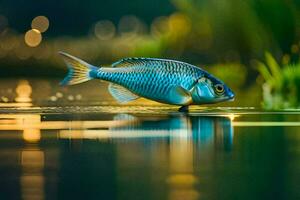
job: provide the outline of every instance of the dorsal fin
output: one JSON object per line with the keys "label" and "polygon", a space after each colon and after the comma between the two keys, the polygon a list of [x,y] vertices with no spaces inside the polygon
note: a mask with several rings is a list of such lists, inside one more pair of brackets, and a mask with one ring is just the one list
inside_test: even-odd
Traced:
{"label": "dorsal fin", "polygon": [[112,67],[125,67],[132,66],[141,65],[145,65],[148,60],[149,62],[149,59],[145,58],[125,58],[112,64]]}
{"label": "dorsal fin", "polygon": [[132,58],[125,58],[112,64],[112,67],[130,67],[134,66],[145,65],[150,62],[154,62],[169,63],[175,63],[183,65],[189,65],[195,67],[195,66],[189,64],[184,62],[173,60],[166,59],[152,58],[145,58],[141,57],[141,58],[134,57]]}
{"label": "dorsal fin", "polygon": [[139,96],[133,93],[127,89],[121,86],[116,84],[110,83],[108,89],[110,93],[114,98],[116,100],[120,103],[126,103],[137,99],[140,98]]}

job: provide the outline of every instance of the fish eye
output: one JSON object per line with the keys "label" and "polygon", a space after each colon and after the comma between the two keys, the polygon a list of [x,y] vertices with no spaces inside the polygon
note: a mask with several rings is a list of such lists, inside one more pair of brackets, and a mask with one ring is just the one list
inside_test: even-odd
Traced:
{"label": "fish eye", "polygon": [[221,84],[216,84],[214,87],[217,94],[223,94],[224,92],[224,86]]}

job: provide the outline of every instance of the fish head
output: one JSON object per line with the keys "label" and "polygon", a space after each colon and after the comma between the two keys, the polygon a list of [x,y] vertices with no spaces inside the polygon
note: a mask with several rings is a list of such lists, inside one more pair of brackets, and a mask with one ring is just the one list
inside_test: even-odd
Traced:
{"label": "fish head", "polygon": [[221,102],[227,101],[231,101],[233,100],[235,95],[234,94],[232,90],[225,84],[221,81],[209,74],[207,74],[198,79],[198,80],[192,90],[191,90],[193,102],[196,104],[207,104]]}

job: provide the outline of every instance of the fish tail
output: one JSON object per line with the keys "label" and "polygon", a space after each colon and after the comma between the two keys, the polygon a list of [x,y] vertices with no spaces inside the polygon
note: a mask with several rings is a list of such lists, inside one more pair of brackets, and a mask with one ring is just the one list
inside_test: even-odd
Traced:
{"label": "fish tail", "polygon": [[64,79],[62,80],[60,84],[64,86],[65,85],[73,85],[85,82],[94,78],[96,78],[96,73],[94,72],[97,72],[98,68],[89,64],[82,60],[73,56],[63,52],[59,52],[59,53],[63,58],[65,62],[68,67],[68,73]]}

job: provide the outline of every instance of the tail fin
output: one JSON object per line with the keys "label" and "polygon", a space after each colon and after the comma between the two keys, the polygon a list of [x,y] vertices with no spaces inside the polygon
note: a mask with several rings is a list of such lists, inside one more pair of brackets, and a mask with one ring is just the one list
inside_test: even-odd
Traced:
{"label": "tail fin", "polygon": [[92,79],[95,77],[91,77],[91,73],[90,72],[94,70],[97,70],[97,67],[95,67],[78,58],[75,57],[63,52],[59,52],[59,53],[63,58],[69,70],[67,75],[64,79],[60,84],[63,85],[72,85],[81,83]]}

